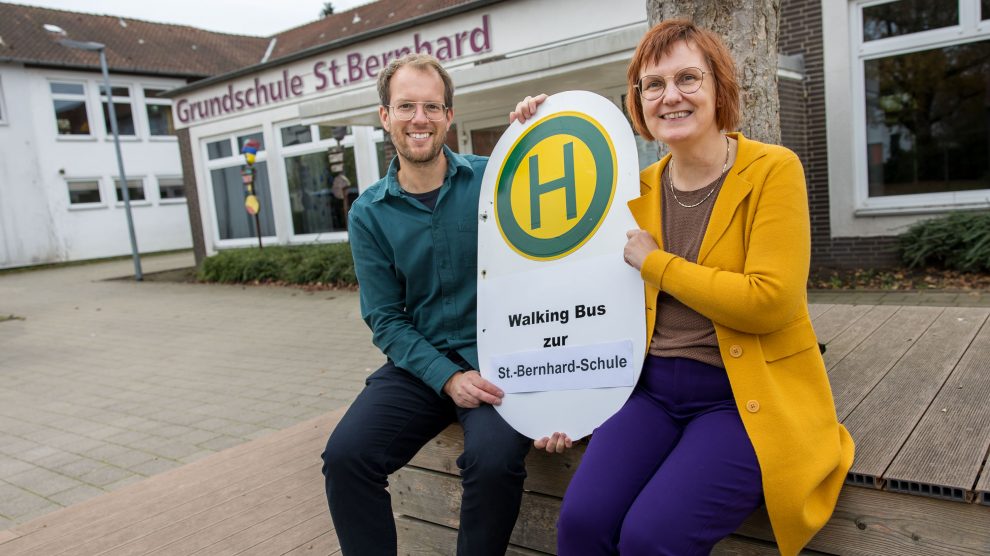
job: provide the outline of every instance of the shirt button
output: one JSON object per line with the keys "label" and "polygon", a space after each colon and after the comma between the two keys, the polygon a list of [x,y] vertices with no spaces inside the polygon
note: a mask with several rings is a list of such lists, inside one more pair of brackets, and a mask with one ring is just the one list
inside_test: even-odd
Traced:
{"label": "shirt button", "polygon": [[758,401],[754,400],[749,400],[746,404],[746,409],[751,413],[755,413],[759,411],[760,405]]}
{"label": "shirt button", "polygon": [[732,345],[729,350],[729,354],[734,358],[738,358],[742,356],[743,350],[741,346],[737,345]]}

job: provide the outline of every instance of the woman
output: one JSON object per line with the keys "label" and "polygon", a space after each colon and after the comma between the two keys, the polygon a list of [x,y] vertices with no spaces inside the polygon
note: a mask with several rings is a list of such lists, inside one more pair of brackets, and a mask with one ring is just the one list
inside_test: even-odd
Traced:
{"label": "woman", "polygon": [[[794,152],[747,139],[740,133],[721,133],[738,126],[738,86],[730,53],[718,36],[685,20],[668,20],[650,29],[641,41],[628,70],[627,110],[639,135],[666,143],[671,153],[641,173],[641,196],[628,204],[641,229],[629,230],[623,258],[644,277],[649,350],[639,383],[623,408],[595,431],[580,466],[565,495],[558,525],[558,548],[560,555],[620,554],[707,554],[764,502],[782,555],[796,554],[829,519],[854,454],[852,438],[837,420],[827,376],[807,310],[806,285],[810,254],[810,228],[803,169]],[[567,436],[556,434],[536,441],[536,446],[555,453],[571,445]],[[526,120],[545,96],[520,102],[513,118]]]}

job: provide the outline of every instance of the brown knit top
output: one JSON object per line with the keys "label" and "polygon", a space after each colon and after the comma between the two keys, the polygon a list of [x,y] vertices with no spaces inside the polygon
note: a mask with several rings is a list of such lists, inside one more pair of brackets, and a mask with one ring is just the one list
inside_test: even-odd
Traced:
{"label": "brown knit top", "polygon": [[[681,357],[695,360],[724,369],[712,321],[686,306],[662,290],[658,295],[655,327],[649,350],[650,355],[666,357]],[[662,200],[662,248],[666,251],[695,263],[716,200],[726,177],[725,173],[708,185],[695,191],[676,191],[677,200],[686,205],[693,205],[709,196],[701,205],[687,208],[675,201],[671,195],[670,168],[669,163],[661,174]]]}

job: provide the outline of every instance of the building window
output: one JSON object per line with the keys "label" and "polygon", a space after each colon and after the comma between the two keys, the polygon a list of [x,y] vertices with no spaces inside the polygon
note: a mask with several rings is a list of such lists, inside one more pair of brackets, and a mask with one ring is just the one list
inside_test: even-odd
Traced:
{"label": "building window", "polygon": [[[132,136],[136,135],[134,116],[130,99],[129,87],[115,87],[111,86],[111,96],[114,108],[118,126],[118,133],[122,136]],[[112,134],[112,129],[109,108],[105,87],[101,85],[100,88],[104,118],[107,134]]]}
{"label": "building window", "polygon": [[258,217],[261,227],[261,235],[266,237],[275,236],[274,220],[263,134],[259,132],[245,135],[238,135],[205,143],[216,226],[216,235],[219,240],[233,240],[256,237],[255,218],[246,211],[245,202],[247,195],[247,188],[244,182],[243,172],[247,167],[245,159],[240,153],[240,147],[249,139],[255,139],[260,146],[253,169],[253,179],[252,190],[261,205]]}
{"label": "building window", "polygon": [[882,4],[864,7],[862,11],[863,29],[863,40],[868,41],[909,34],[957,25],[959,20],[959,0],[900,0]]}
{"label": "building window", "polygon": [[159,196],[161,200],[182,200],[186,198],[183,179],[180,177],[158,177]]}
{"label": "building window", "polygon": [[102,203],[99,180],[67,180],[67,184],[69,197],[70,205],[97,204]]}
{"label": "building window", "polygon": [[86,104],[85,86],[81,83],[53,82],[49,84],[53,101],[57,133],[61,135],[90,135],[91,131],[88,119]]}
{"label": "building window", "polygon": [[143,90],[147,117],[149,126],[149,134],[152,136],[170,136],[175,135],[172,119],[172,104],[171,100],[159,96],[166,91],[162,89],[143,88]]}
{"label": "building window", "polygon": [[[144,185],[142,179],[127,179],[127,185],[129,200],[132,202],[146,200]],[[114,185],[116,193],[116,198],[118,202],[124,202],[123,196],[122,183],[119,178],[114,178]]]}
{"label": "building window", "polygon": [[981,5],[981,12],[982,16],[981,16],[983,20],[990,20],[990,0],[982,0]]}
{"label": "building window", "polygon": [[866,141],[860,144],[860,174],[866,183],[866,200],[920,195],[955,194],[961,192],[990,189],[990,131],[986,99],[990,97],[990,30],[985,25],[982,30],[973,18],[976,9],[961,11],[958,0],[898,0],[860,5],[861,43],[857,56],[861,75],[861,104],[864,108],[861,131]]}
{"label": "building window", "polygon": [[345,231],[347,212],[358,195],[357,178],[354,151],[354,140],[349,128],[341,127],[291,125],[281,128],[280,135],[294,235],[302,235]]}

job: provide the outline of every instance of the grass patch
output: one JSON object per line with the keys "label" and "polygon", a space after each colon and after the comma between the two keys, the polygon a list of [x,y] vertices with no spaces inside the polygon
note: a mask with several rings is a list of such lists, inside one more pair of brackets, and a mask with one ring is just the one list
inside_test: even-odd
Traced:
{"label": "grass patch", "polygon": [[203,282],[291,285],[299,285],[319,287],[354,287],[357,283],[349,243],[335,243],[298,246],[270,246],[263,249],[249,248],[224,250],[204,260],[196,278]]}

